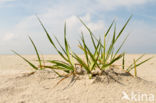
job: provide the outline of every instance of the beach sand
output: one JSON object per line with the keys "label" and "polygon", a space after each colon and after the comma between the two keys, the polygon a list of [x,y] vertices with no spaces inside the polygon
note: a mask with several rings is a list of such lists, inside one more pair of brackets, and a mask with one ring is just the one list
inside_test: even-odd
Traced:
{"label": "beach sand", "polygon": [[[0,55],[0,103],[156,103],[156,59],[156,55],[152,54],[146,54],[145,59],[149,57],[154,56],[154,58],[137,68],[138,70],[138,77],[140,78],[136,78],[129,76],[121,76],[118,79],[120,83],[111,80],[108,82],[104,81],[100,81],[99,78],[89,79],[88,76],[84,76],[76,77],[72,83],[72,76],[64,80],[60,84],[56,85],[61,78],[58,78],[57,75],[50,70],[45,70],[41,71],[41,70],[35,72],[28,64],[16,55]],[[132,64],[134,59],[140,56],[140,54],[130,54],[126,56],[126,65]],[[62,59],[57,55],[45,55],[43,59]],[[35,63],[36,57],[35,55],[25,55],[23,56]],[[129,99],[124,99],[123,96],[125,92],[128,95]],[[122,61],[118,61],[115,65],[120,65]],[[135,71],[131,71],[132,74]]]}

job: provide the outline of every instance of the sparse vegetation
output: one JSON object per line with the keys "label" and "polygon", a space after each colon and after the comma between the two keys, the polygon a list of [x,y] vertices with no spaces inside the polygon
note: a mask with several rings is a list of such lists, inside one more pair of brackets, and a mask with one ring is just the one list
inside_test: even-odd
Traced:
{"label": "sparse vegetation", "polygon": [[[91,39],[94,49],[92,52],[86,42],[82,31],[81,40],[79,43],[79,47],[84,53],[84,58],[82,58],[71,49],[66,36],[67,35],[66,30],[66,22],[64,25],[64,46],[60,43],[58,39],[53,35],[53,39],[51,36],[50,36],[43,24],[39,18],[38,19],[45,32],[47,37],[51,44],[55,49],[59,55],[63,58],[63,61],[59,60],[48,60],[46,61],[52,64],[50,65],[45,65],[43,64],[37,49],[34,43],[30,37],[29,38],[34,48],[38,59],[39,65],[40,66],[36,66],[26,59],[16,52],[14,51],[12,51],[23,59],[31,66],[35,69],[37,69],[35,70],[48,68],[52,69],[58,76],[66,77],[65,78],[70,76],[72,75],[74,76],[80,74],[88,74],[89,76],[89,78],[91,78],[97,75],[101,75],[105,74],[106,75],[110,75],[105,71],[107,70],[111,67],[112,67],[115,62],[121,59],[122,59],[122,63],[121,68],[123,68],[126,72],[130,73],[131,70],[134,69],[135,73],[134,75],[137,76],[137,72],[136,67],[137,67],[151,59],[152,58],[149,58],[140,62],[138,61],[145,55],[140,56],[138,59],[134,60],[134,64],[133,62],[129,67],[125,66],[125,52],[121,53],[120,52],[120,51],[128,36],[126,37],[125,38],[121,44],[115,50],[115,45],[121,36],[124,30],[129,22],[131,18],[130,16],[129,18],[125,24],[119,32],[119,33],[116,32],[116,28],[115,21],[113,21],[104,35],[104,37],[103,39],[99,38],[97,38],[86,24],[80,19],[79,18],[80,21],[88,31],[90,35],[90,39]],[[108,37],[113,26],[114,26],[113,34],[111,40],[110,42],[108,38]],[[59,50],[55,43],[54,42],[54,37],[58,44],[60,46],[61,50]],[[56,71],[58,70],[61,70],[65,72],[66,74],[65,76]],[[79,71],[78,69],[79,67]]]}
{"label": "sparse vegetation", "polygon": [[[146,62],[153,58],[153,57],[148,58],[142,61],[140,61],[145,55],[144,54],[142,55],[136,59],[133,60],[133,63],[126,67],[125,66],[125,55],[123,55],[122,63],[122,67],[126,72],[130,73],[130,71],[134,69],[134,77],[137,77],[137,69],[136,68]],[[139,63],[138,64],[138,62],[139,62]]]}

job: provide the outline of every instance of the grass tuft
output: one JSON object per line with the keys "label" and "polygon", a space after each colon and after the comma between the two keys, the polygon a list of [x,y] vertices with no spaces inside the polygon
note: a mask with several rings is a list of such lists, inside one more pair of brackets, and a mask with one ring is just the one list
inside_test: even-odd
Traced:
{"label": "grass tuft", "polygon": [[[106,73],[106,69],[108,69],[114,65],[114,63],[115,63],[121,59],[122,59],[122,69],[129,73],[133,68],[135,70],[134,75],[137,76],[137,72],[136,68],[151,59],[151,58],[146,59],[140,62],[138,61],[145,55],[140,56],[138,59],[134,60],[134,63],[133,63],[127,67],[126,65],[125,67],[125,52],[120,52],[121,49],[128,37],[128,34],[125,38],[120,45],[116,47],[116,43],[119,41],[122,34],[129,22],[132,17],[131,15],[118,33],[117,34],[115,20],[113,20],[113,21],[104,35],[103,34],[104,38],[103,39],[99,38],[96,37],[91,30],[84,22],[83,20],[79,18],[79,19],[82,24],[88,31],[89,32],[91,41],[94,48],[93,50],[90,49],[85,40],[83,32],[82,33],[81,38],[79,42],[79,46],[77,47],[82,50],[84,54],[84,58],[82,58],[71,49],[67,39],[67,35],[66,28],[67,30],[66,23],[64,25],[64,45],[61,44],[57,38],[53,35],[53,39],[50,35],[44,26],[41,20],[37,17],[38,20],[46,34],[47,37],[50,43],[60,56],[64,60],[48,60],[46,61],[52,64],[50,65],[45,65],[43,64],[38,51],[33,41],[29,36],[29,38],[35,50],[38,59],[39,65],[39,67],[36,66],[19,54],[17,52],[13,51],[14,53],[23,59],[32,67],[37,70],[40,69],[49,68],[53,70],[59,77],[64,77],[61,81],[68,77],[72,75],[74,76],[78,74],[78,67],[76,66],[79,66],[80,70],[79,72],[88,74],[89,78],[91,78],[96,75],[106,74],[108,75],[110,74]],[[59,70],[63,71],[68,74],[65,76],[56,71]],[[59,50],[54,41],[54,40],[55,39],[60,48]],[[101,73],[92,73],[97,70],[97,69],[101,71]],[[111,36],[110,32],[113,28],[114,25],[114,28],[112,36]],[[109,39],[108,36],[113,38]]]}

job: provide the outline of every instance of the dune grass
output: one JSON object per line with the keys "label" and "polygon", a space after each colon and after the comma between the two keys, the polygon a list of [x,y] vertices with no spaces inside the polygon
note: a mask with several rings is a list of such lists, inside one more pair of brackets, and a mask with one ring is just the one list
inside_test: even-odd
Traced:
{"label": "dune grass", "polygon": [[[123,27],[121,29],[118,34],[116,31],[116,28],[115,21],[113,21],[104,35],[104,37],[103,39],[99,38],[96,37],[88,26],[79,18],[80,21],[84,27],[88,30],[90,37],[90,38],[92,42],[92,46],[95,48],[92,50],[90,49],[85,40],[83,32],[82,33],[81,38],[79,44],[79,49],[81,49],[84,53],[84,58],[82,58],[71,49],[67,39],[66,26],[66,22],[64,25],[64,46],[60,43],[58,39],[53,35],[53,38],[51,37],[41,21],[38,17],[37,17],[42,27],[45,32],[48,39],[50,43],[57,52],[63,59],[63,61],[59,60],[48,60],[46,61],[52,64],[50,65],[45,65],[43,64],[38,51],[34,43],[30,37],[29,38],[35,50],[38,60],[39,66],[36,66],[33,64],[28,60],[16,52],[14,50],[13,52],[20,57],[26,61],[30,66],[36,70],[48,68],[52,69],[57,75],[62,76],[62,75],[55,71],[57,70],[61,70],[68,74],[65,76],[67,77],[71,75],[76,75],[78,74],[77,69],[77,65],[81,68],[82,72],[84,69],[87,75],[88,74],[91,79],[94,76],[93,73],[94,70],[99,69],[101,72],[101,74],[97,74],[95,75],[100,75],[103,73],[105,73],[105,70],[112,66],[115,62],[121,59],[122,59],[122,67],[126,72],[130,72],[133,68],[135,71],[134,75],[137,76],[137,72],[136,67],[137,67],[151,59],[152,58],[149,58],[138,63],[138,61],[145,55],[140,56],[138,59],[134,60],[134,64],[133,62],[129,67],[125,66],[125,52],[121,53],[120,52],[120,51],[126,40],[128,36],[125,37],[125,38],[119,46],[115,49],[115,44],[116,46],[117,41],[119,41],[122,34],[130,20],[132,16],[130,16]],[[107,35],[111,35],[110,32],[112,29],[114,25],[114,27],[113,34],[111,40],[110,42]],[[54,41],[54,38],[61,49],[62,50],[59,50]]]}

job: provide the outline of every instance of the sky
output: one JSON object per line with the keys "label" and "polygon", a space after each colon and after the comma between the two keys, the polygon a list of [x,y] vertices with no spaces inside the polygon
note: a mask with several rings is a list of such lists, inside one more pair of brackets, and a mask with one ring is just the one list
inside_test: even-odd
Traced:
{"label": "sky", "polygon": [[21,54],[35,54],[33,47],[28,37],[29,35],[33,40],[41,54],[55,54],[56,52],[49,42],[43,29],[39,23],[35,15],[39,17],[45,26],[52,38],[55,36],[59,39],[62,44],[63,42],[63,34],[64,24],[66,21],[67,27],[67,35],[69,43],[72,49],[78,53],[82,53],[78,48],[78,41],[80,40],[81,32],[83,32],[90,48],[92,48],[88,33],[84,27],[80,22],[78,18],[81,18],[97,37],[102,36],[106,31],[114,19],[117,26],[117,31],[118,33],[128,18],[132,15],[133,16],[122,35],[120,40],[118,44],[120,44],[123,40],[126,35],[130,34],[122,50],[128,53],[156,53],[156,0],[0,0],[0,54],[13,54],[10,50],[14,50]]}

